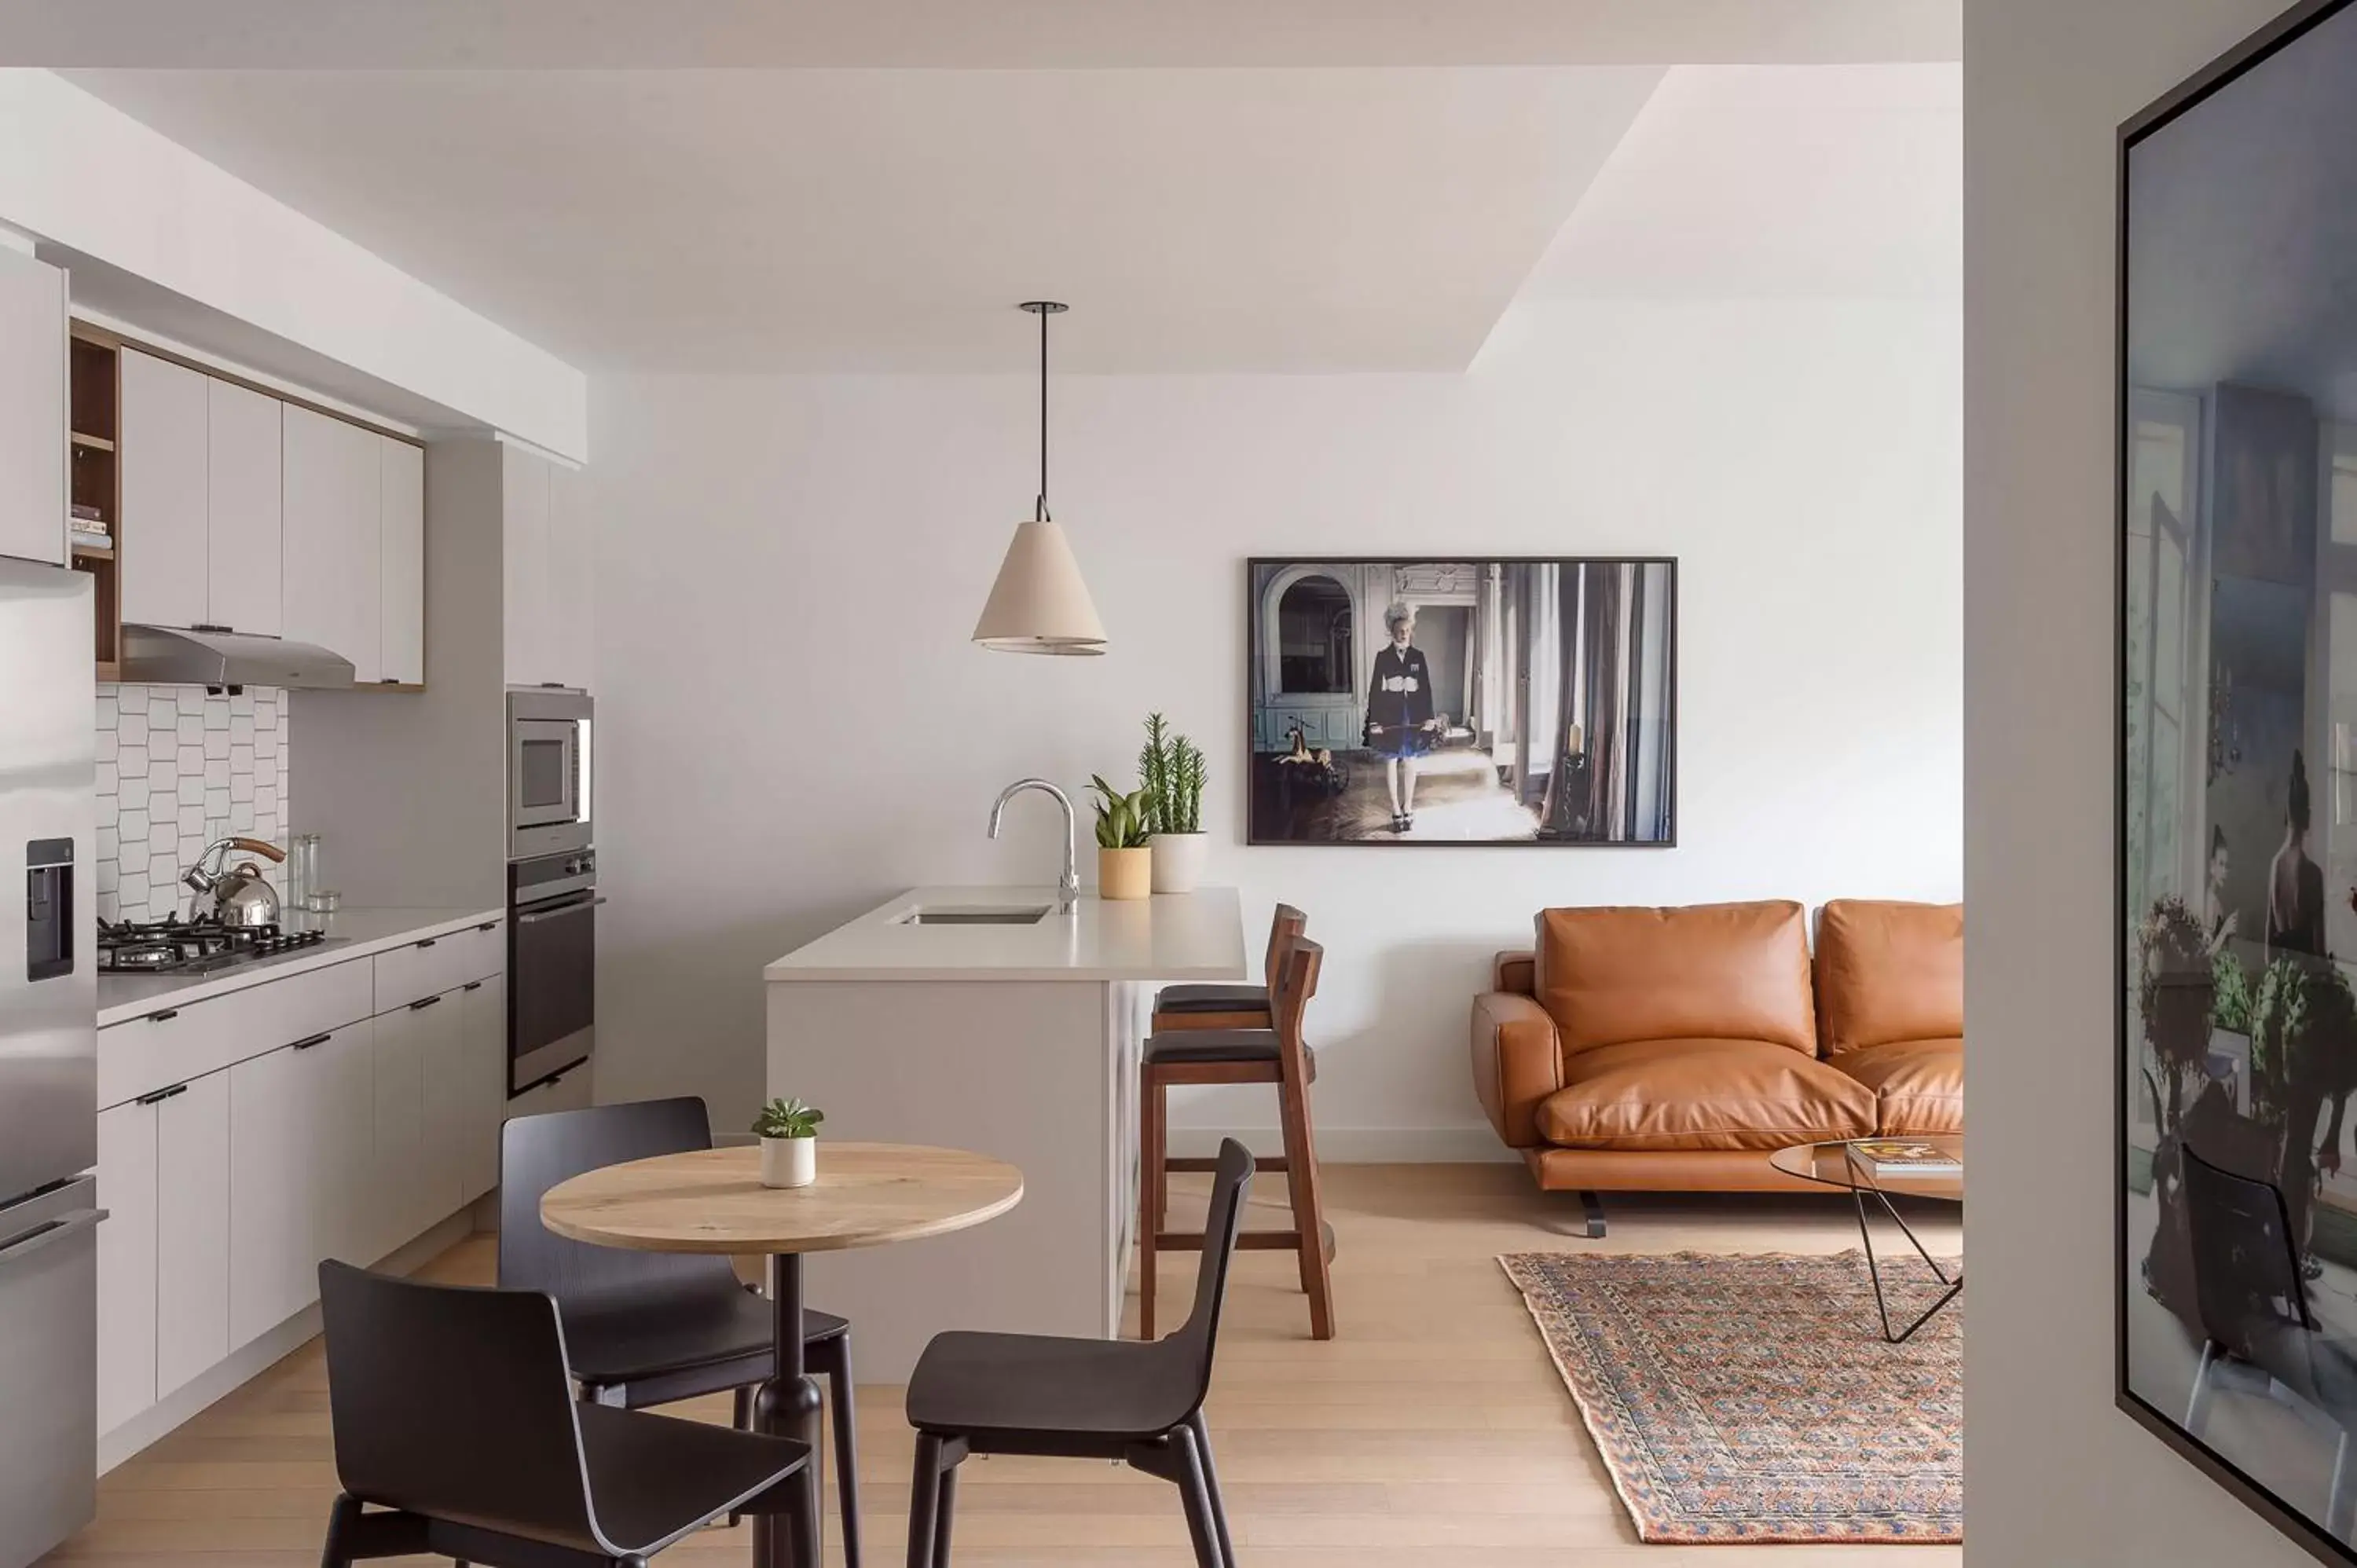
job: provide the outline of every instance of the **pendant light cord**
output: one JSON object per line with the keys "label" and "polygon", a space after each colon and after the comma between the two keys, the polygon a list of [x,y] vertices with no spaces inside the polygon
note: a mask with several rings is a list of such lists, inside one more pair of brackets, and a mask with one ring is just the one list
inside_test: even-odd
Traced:
{"label": "pendant light cord", "polygon": [[1039,314],[1040,331],[1039,445],[1040,450],[1040,478],[1036,509],[1038,519],[1043,521],[1050,520],[1046,499],[1048,489],[1048,326],[1049,312],[1042,309]]}

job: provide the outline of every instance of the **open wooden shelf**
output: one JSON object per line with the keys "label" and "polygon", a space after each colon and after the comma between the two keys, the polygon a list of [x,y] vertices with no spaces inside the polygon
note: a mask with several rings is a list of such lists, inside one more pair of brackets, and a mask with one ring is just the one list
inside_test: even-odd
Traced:
{"label": "open wooden shelf", "polygon": [[113,537],[111,548],[71,543],[71,564],[95,579],[94,657],[100,682],[119,681],[121,605],[118,557],[122,545],[118,442],[120,432],[120,347],[112,334],[79,322],[72,324],[70,344],[70,480],[71,503],[93,510]]}

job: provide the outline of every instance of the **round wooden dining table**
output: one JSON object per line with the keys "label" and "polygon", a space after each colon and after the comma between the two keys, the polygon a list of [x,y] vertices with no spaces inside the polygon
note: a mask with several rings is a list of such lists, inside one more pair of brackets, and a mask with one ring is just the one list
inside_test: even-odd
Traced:
{"label": "round wooden dining table", "polygon": [[[775,1355],[773,1377],[758,1391],[754,1407],[759,1430],[795,1439],[818,1453],[821,1394],[804,1369],[802,1257],[809,1252],[875,1246],[944,1234],[983,1223],[1014,1208],[1024,1193],[1022,1174],[1015,1166],[981,1155],[943,1147],[829,1141],[820,1144],[815,1183],[798,1188],[761,1187],[758,1145],[726,1146],[658,1156],[588,1171],[549,1189],[540,1204],[543,1224],[558,1235],[587,1243],[641,1251],[769,1256]],[[755,1518],[755,1561],[765,1568],[790,1568],[792,1552],[788,1530],[766,1516]]]}

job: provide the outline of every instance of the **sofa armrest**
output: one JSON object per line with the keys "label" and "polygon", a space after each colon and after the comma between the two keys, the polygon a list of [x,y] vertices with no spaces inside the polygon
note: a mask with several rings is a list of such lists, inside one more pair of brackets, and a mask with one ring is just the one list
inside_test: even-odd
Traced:
{"label": "sofa armrest", "polygon": [[1470,1048],[1475,1086],[1484,1110],[1504,1143],[1513,1148],[1529,1148],[1544,1144],[1534,1121],[1538,1104],[1563,1086],[1558,1035],[1553,1018],[1531,997],[1509,992],[1490,992],[1476,996],[1472,1006]]}

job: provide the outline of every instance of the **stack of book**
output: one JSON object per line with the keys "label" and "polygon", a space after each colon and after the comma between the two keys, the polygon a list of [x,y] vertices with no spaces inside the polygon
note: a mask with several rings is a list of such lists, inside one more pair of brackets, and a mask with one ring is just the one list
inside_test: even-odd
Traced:
{"label": "stack of book", "polygon": [[1953,1152],[1932,1144],[1894,1140],[1860,1141],[1850,1144],[1854,1154],[1876,1176],[1922,1176],[1959,1175],[1962,1171],[1961,1156]]}
{"label": "stack of book", "polygon": [[75,502],[70,509],[70,540],[73,546],[83,549],[111,552],[113,546],[110,527],[94,505]]}

